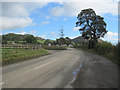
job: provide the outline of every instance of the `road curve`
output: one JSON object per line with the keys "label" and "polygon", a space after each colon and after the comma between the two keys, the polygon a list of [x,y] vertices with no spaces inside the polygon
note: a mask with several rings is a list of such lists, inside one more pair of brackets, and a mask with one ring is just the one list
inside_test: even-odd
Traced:
{"label": "road curve", "polygon": [[[38,58],[11,65],[3,67],[2,70],[3,71],[2,75],[3,77],[2,78],[3,82],[0,83],[0,86],[1,84],[3,88],[71,88],[71,86],[75,88],[117,88],[118,86],[118,70],[117,65],[114,64],[102,56],[87,52],[82,50],[73,49],[70,49],[66,50],[58,52],[52,52],[53,54]],[[78,72],[78,74],[75,73]],[[75,79],[76,77],[76,81]]]}
{"label": "road curve", "polygon": [[68,83],[72,81],[73,77],[73,71],[78,68],[80,64],[80,60],[81,56],[80,55],[81,51],[74,49],[71,49],[67,50],[55,53],[51,55],[46,56],[35,59],[32,59],[32,60],[19,63],[3,67],[3,78],[2,87],[5,88],[62,88],[69,84]]}

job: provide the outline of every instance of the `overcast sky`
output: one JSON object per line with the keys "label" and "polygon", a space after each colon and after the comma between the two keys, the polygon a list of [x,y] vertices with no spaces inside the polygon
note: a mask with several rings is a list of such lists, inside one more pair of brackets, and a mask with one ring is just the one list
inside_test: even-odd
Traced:
{"label": "overcast sky", "polygon": [[[29,2],[30,1],[25,2],[19,1],[21,0],[16,0],[21,2],[13,2],[14,0],[4,0],[7,2],[4,2],[0,3],[0,5],[2,8],[0,11],[2,13],[0,16],[0,21],[2,20],[2,22],[0,22],[0,28],[2,28],[2,32],[0,34],[14,33],[19,34],[32,34],[35,36],[39,36],[43,38],[50,39],[54,39],[59,38],[59,30],[61,29],[61,25],[63,27],[65,36],[72,38],[79,36],[80,36],[80,34],[78,28],[75,28],[76,25],[75,24],[77,20],[77,16],[80,12],[83,9],[92,8],[96,13],[97,14],[103,16],[105,21],[107,24],[107,28],[108,32],[103,40],[112,42],[113,43],[117,43],[118,39],[118,0],[99,0],[101,1],[93,0],[77,0],[75,3],[75,0],[70,0],[69,2],[61,0],[57,0],[57,2],[45,0],[44,2],[40,2],[40,0],[36,0]],[[12,1],[12,2],[8,2],[8,1]]]}

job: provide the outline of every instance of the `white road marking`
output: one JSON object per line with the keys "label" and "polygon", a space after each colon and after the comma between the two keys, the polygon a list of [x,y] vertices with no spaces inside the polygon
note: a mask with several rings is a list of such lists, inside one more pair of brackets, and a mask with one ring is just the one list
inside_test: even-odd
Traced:
{"label": "white road marking", "polygon": [[[22,73],[23,74],[25,74],[38,69],[43,67],[53,62],[57,61],[58,60],[53,60],[47,63],[37,67],[33,69],[31,69],[27,71]],[[7,80],[3,81],[5,82],[13,79],[16,77],[12,77],[14,78],[11,78]],[[20,77],[22,75],[20,74],[18,77]]]}
{"label": "white road marking", "polygon": [[[22,73],[23,74],[25,74],[38,69],[43,67],[53,62],[57,61],[58,60],[53,60],[47,63],[37,67],[33,69],[31,69],[27,71]],[[15,78],[14,76],[13,78],[11,78],[7,80],[3,81],[6,82]],[[20,77],[22,75],[20,74],[18,77]]]}
{"label": "white road marking", "polygon": [[4,82],[2,82],[1,81],[0,86],[4,84]]}
{"label": "white road marking", "polygon": [[43,67],[53,62],[57,61],[58,60],[55,60],[51,61],[38,67],[37,67],[33,69],[38,69]]}
{"label": "white road marking", "polygon": [[[47,65],[56,61],[58,60],[53,60],[47,63],[37,67],[33,69],[31,69],[27,71],[22,73],[22,75],[28,73],[35,70],[39,69]],[[0,83],[0,85],[5,83],[6,82],[15,78],[17,77],[12,77],[14,78],[11,78],[7,80],[3,81],[5,82]],[[20,73],[18,76],[19,78],[21,75]],[[65,55],[63,56],[65,56],[69,54],[69,53]],[[56,57],[56,59],[57,59],[57,58]]]}

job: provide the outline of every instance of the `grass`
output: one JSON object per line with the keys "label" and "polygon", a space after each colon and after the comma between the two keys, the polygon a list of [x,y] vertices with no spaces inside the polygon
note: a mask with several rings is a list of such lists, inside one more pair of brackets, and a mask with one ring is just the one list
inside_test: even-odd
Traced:
{"label": "grass", "polygon": [[9,43],[15,43],[16,42],[21,43],[25,43],[27,41],[6,41]]}
{"label": "grass", "polygon": [[15,44],[15,41],[8,41],[6,42],[10,43],[14,42]]}
{"label": "grass", "polygon": [[61,46],[41,46],[44,48],[50,50],[67,50],[67,47]]}
{"label": "grass", "polygon": [[20,43],[25,43],[27,41],[16,41]]}
{"label": "grass", "polygon": [[[44,44],[46,40],[38,40],[36,41],[42,44]],[[15,43],[16,41],[6,41],[9,43]],[[26,41],[17,41],[19,43],[26,43]]]}
{"label": "grass", "polygon": [[49,54],[50,53],[46,50],[42,48],[37,50],[29,49],[10,49],[4,48],[6,49],[2,49],[2,64],[5,65],[12,63],[13,63],[25,60],[37,57],[42,56]]}
{"label": "grass", "polygon": [[45,40],[38,40],[36,41],[42,44],[46,43],[45,42]]}

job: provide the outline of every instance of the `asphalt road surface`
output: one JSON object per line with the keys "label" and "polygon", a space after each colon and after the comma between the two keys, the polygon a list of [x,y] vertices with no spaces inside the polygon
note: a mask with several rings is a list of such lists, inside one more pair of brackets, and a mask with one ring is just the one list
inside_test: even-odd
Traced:
{"label": "asphalt road surface", "polygon": [[[78,70],[78,68],[80,69],[82,62],[89,58],[90,57],[86,57],[86,53],[84,51],[80,50],[73,49],[70,49],[66,50],[58,52],[58,51],[53,53],[53,54],[38,58],[27,61],[26,61],[3,67],[2,72],[2,80],[1,84],[3,88],[72,88],[71,83],[73,83],[76,75],[75,70]],[[114,81],[117,79],[113,80],[114,78],[109,79]],[[115,69],[114,67],[113,69]],[[113,83],[114,85],[114,82]],[[116,85],[116,82],[115,83]]]}

